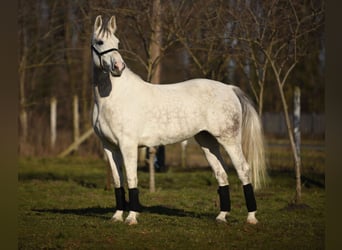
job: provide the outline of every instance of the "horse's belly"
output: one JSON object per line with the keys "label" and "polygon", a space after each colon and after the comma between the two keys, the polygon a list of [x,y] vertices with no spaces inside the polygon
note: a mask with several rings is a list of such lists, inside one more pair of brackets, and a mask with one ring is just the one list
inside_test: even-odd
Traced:
{"label": "horse's belly", "polygon": [[182,141],[191,137],[198,133],[200,131],[205,129],[205,120],[200,117],[201,116],[195,114],[191,115],[183,116],[182,113],[178,113],[177,115],[167,114],[163,117],[157,116],[148,120],[146,120],[144,128],[139,136],[139,144],[141,145],[150,146],[165,145],[174,143]]}

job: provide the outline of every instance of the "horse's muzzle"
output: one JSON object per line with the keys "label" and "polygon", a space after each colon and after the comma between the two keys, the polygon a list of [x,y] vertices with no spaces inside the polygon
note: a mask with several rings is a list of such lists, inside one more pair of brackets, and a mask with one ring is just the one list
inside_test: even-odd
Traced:
{"label": "horse's muzzle", "polygon": [[110,74],[111,72],[112,76],[117,77],[121,76],[122,73],[125,68],[125,65],[122,61],[121,63],[115,62],[112,61],[110,69]]}
{"label": "horse's muzzle", "polygon": [[117,77],[121,76],[122,72],[122,71],[117,63],[112,61],[111,63],[107,63],[106,61],[102,61],[102,69],[103,71],[108,73],[110,72],[112,76]]}

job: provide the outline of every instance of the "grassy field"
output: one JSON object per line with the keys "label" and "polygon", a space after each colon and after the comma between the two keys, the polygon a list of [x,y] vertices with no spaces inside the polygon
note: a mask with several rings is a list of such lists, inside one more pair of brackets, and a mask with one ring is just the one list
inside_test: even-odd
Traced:
{"label": "grassy field", "polygon": [[18,192],[19,202],[18,215],[18,249],[324,249],[325,215],[325,191],[319,183],[324,183],[324,174],[315,175],[315,182],[305,181],[303,187],[303,205],[298,207],[291,205],[294,194],[295,181],[292,172],[280,170],[271,170],[268,187],[256,193],[259,224],[255,226],[245,224],[246,210],[241,186],[233,169],[229,170],[232,206],[232,212],[227,224],[216,224],[215,218],[219,210],[216,180],[208,168],[193,168],[185,170],[173,167],[166,173],[156,173],[157,192],[151,194],[148,190],[148,173],[140,170],[138,174],[139,178],[140,199],[145,209],[138,219],[140,224],[133,226],[128,226],[122,223],[112,223],[110,219],[114,211],[114,192],[105,190],[106,169],[103,160],[72,158],[65,159],[19,159]]}

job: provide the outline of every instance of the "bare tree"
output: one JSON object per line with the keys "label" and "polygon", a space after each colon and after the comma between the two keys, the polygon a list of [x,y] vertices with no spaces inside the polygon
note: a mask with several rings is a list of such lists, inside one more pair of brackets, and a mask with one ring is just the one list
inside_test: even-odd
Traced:
{"label": "bare tree", "polygon": [[269,67],[269,60],[255,43],[256,40],[261,44],[267,43],[268,36],[269,18],[272,12],[264,9],[263,6],[262,1],[236,1],[236,5],[232,8],[227,10],[229,17],[234,21],[234,30],[232,36],[236,38],[237,44],[234,49],[234,56],[243,73],[249,84],[251,90],[258,105],[258,112],[261,117],[263,110],[263,103],[266,78]]}
{"label": "bare tree", "polygon": [[294,2],[291,0],[273,0],[262,6],[267,15],[267,20],[265,34],[266,38],[262,40],[253,38],[247,41],[251,44],[255,44],[262,51],[265,56],[275,80],[279,92],[286,124],[289,139],[294,161],[296,180],[296,191],[294,203],[301,203],[301,162],[295,144],[292,126],[289,115],[287,99],[285,95],[285,87],[290,84],[288,78],[295,68],[301,58],[307,54],[306,47],[309,47],[310,39],[307,38],[322,25],[323,21],[324,6],[320,5],[316,6],[310,0],[309,5],[304,3]]}
{"label": "bare tree", "polygon": [[[72,111],[71,100],[74,94],[79,94],[81,118],[81,130],[86,131],[90,126],[89,116],[92,97],[90,89],[90,66],[91,62],[89,43],[93,18],[99,14],[109,17],[113,15],[117,16],[121,52],[132,68],[147,80],[158,83],[159,65],[169,63],[186,66],[187,77],[206,77],[226,82],[232,79],[237,83],[248,84],[259,106],[259,115],[263,111],[265,104],[275,95],[267,91],[275,85],[279,90],[281,103],[286,103],[293,76],[297,74],[297,65],[309,52],[308,42],[317,39],[312,36],[321,26],[324,9],[322,0],[306,0],[300,3],[288,0],[270,0],[260,1],[232,0],[224,1],[210,0],[188,1],[184,0],[170,1],[160,1],[162,14],[160,28],[154,26],[157,15],[153,15],[153,1],[144,0],[116,1],[78,1],[71,3],[64,1],[30,0],[24,1],[20,0],[18,7],[18,36],[20,40],[19,56],[20,118],[21,139],[33,147],[25,147],[32,152],[38,146],[44,150],[50,141],[44,142],[46,136],[41,133],[43,128],[48,128],[49,102],[52,93],[58,100],[59,120],[64,122],[56,124],[59,131],[63,129],[65,141],[71,140]],[[178,49],[190,60],[173,56]],[[89,150],[100,152],[98,144],[90,146]],[[170,61],[164,60],[168,54],[173,57]],[[159,48],[155,46],[158,39],[162,41]],[[310,93],[307,87],[302,94]],[[42,123],[37,125],[38,118]],[[154,52],[153,45],[158,50]],[[242,73],[246,78],[240,78]],[[163,34],[158,38],[157,34]]]}
{"label": "bare tree", "polygon": [[43,79],[53,72],[45,69],[62,64],[55,55],[58,50],[59,43],[55,41],[53,43],[50,35],[60,27],[51,27],[53,19],[47,18],[55,13],[57,4],[52,2],[50,7],[45,1],[19,1],[18,24],[19,22],[18,37],[20,40],[19,59],[19,67],[18,71],[20,80],[20,122],[22,131],[21,136],[22,141],[29,144],[34,143],[36,149],[37,143],[32,141],[34,133],[27,134],[28,129],[32,130],[32,120],[35,120],[35,125],[37,122],[33,112],[33,107],[37,107],[45,105],[49,103],[49,99],[46,97],[53,84],[47,84],[43,85]]}
{"label": "bare tree", "polygon": [[229,31],[228,21],[225,10],[229,7],[229,3],[222,1],[198,1],[194,3],[190,3],[187,1],[170,1],[169,13],[170,23],[170,28],[177,40],[184,48],[193,62],[201,76],[223,81],[227,76],[227,70],[229,62],[231,58],[230,49],[232,45],[233,41],[228,38],[227,34]]}
{"label": "bare tree", "polygon": [[[148,74],[147,79],[150,79],[151,82],[155,84],[159,84],[160,82],[161,65],[160,63],[162,43],[161,19],[161,5],[160,0],[153,0],[152,15],[152,20],[151,24],[152,28],[150,45],[149,47],[149,51]],[[155,177],[154,160],[156,156],[156,149],[150,149],[149,163],[150,177],[150,192],[155,192]]]}
{"label": "bare tree", "polygon": [[27,60],[28,55],[28,51],[27,32],[25,26],[25,17],[23,14],[20,24],[19,34],[21,43],[21,49],[19,67],[18,72],[20,77],[19,82],[19,87],[20,93],[19,91],[20,105],[20,123],[22,132],[21,133],[21,139],[22,143],[26,143],[27,139],[28,125],[27,113],[25,105],[26,105],[25,83],[26,79],[26,69],[28,58]]}

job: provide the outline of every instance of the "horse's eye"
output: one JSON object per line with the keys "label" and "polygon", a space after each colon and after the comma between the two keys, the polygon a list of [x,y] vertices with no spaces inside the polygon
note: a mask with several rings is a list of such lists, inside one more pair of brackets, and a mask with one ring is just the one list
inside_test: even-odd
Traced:
{"label": "horse's eye", "polygon": [[103,45],[103,41],[101,40],[99,40],[95,42],[97,43],[95,44],[99,45]]}

